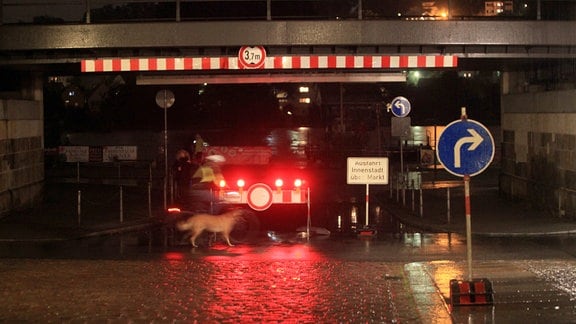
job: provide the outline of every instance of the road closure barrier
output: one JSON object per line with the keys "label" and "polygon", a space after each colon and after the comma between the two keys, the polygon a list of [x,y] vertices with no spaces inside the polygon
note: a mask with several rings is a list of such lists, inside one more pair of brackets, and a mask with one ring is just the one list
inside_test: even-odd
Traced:
{"label": "road closure barrier", "polygon": [[467,281],[454,279],[450,280],[450,298],[452,306],[488,305],[493,304],[493,291],[491,282],[485,278],[478,279],[474,279]]}

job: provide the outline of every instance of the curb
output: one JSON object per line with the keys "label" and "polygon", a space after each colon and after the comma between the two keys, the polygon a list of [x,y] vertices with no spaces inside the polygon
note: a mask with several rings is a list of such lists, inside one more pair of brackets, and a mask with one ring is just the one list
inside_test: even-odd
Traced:
{"label": "curb", "polygon": [[121,224],[122,223],[113,224],[101,229],[81,229],[75,228],[70,230],[68,236],[64,237],[67,234],[62,234],[58,236],[48,237],[24,238],[0,238],[0,242],[9,243],[40,243],[61,242],[77,240],[94,237],[132,232],[148,229],[162,225],[161,223],[156,220],[150,220],[140,221],[142,220],[129,223]]}
{"label": "curb", "polygon": [[[388,207],[384,208],[395,218],[405,225],[434,233],[452,233],[464,235],[466,234],[466,229],[452,229],[444,225],[424,222],[419,221],[414,217],[405,213],[395,211]],[[533,238],[542,237],[572,235],[576,235],[576,224],[573,224],[574,229],[564,230],[559,230],[536,232],[485,232],[472,230],[472,235],[478,237],[535,237]]]}

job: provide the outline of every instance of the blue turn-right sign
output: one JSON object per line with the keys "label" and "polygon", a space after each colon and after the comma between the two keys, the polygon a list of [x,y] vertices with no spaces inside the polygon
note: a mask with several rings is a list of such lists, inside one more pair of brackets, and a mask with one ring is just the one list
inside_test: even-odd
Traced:
{"label": "blue turn-right sign", "polygon": [[448,124],[440,136],[437,143],[436,151],[438,159],[447,171],[457,176],[473,176],[478,174],[485,170],[493,160],[495,149],[493,137],[487,128],[479,122],[469,119],[461,119]]}

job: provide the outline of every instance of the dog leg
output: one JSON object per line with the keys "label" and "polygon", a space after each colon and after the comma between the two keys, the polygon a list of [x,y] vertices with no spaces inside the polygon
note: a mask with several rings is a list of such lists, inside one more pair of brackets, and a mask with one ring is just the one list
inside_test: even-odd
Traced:
{"label": "dog leg", "polygon": [[224,233],[222,234],[226,241],[229,246],[234,246],[230,241],[229,235],[228,233]]}
{"label": "dog leg", "polygon": [[209,246],[211,246],[215,244],[217,240],[217,233],[215,232],[210,235],[209,236],[208,243],[209,241]]}
{"label": "dog leg", "polygon": [[190,241],[193,247],[198,247],[198,246],[195,241],[197,237],[202,233],[198,231],[194,231],[191,236],[190,239]]}

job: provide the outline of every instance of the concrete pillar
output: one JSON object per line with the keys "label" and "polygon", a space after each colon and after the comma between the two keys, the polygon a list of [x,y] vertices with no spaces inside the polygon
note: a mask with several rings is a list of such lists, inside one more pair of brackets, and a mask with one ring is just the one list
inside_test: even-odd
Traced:
{"label": "concrete pillar", "polygon": [[0,215],[4,215],[15,210],[26,208],[34,205],[41,199],[44,177],[44,162],[43,97],[43,88],[41,75],[31,74],[23,79],[20,94],[6,94],[0,93]]}

